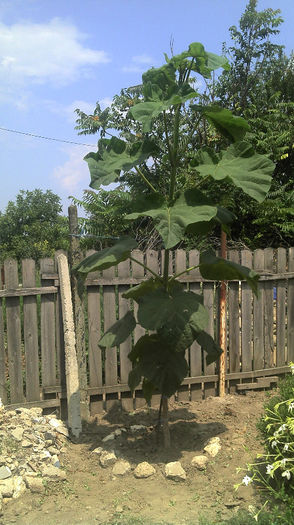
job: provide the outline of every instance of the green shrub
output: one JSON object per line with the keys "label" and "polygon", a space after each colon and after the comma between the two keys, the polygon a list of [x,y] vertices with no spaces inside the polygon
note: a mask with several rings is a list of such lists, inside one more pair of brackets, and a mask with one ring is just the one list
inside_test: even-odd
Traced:
{"label": "green shrub", "polygon": [[247,465],[248,473],[242,480],[243,484],[248,485],[253,482],[272,494],[275,499],[282,501],[290,507],[294,509],[294,364],[290,362],[290,367],[292,375],[286,378],[279,384],[277,394],[266,402],[264,414],[259,422],[258,427],[261,433],[265,450],[263,454],[258,455],[257,462],[252,464]]}

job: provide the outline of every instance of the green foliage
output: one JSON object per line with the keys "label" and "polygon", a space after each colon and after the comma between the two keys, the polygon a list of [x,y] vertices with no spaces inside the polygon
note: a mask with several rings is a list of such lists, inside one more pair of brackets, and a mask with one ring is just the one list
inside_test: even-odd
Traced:
{"label": "green foliage", "polygon": [[258,425],[262,435],[265,451],[263,454],[258,455],[258,461],[247,466],[250,476],[243,477],[243,482],[247,485],[254,482],[261,486],[268,492],[272,494],[275,499],[285,503],[294,510],[294,364],[290,362],[290,367],[292,372],[292,376],[286,379],[279,384],[277,394],[265,404],[265,412]]}
{"label": "green foliage", "polygon": [[[214,105],[210,105],[207,111],[200,105],[190,105],[189,110],[201,119],[213,125],[224,137],[224,145],[229,141],[234,142],[218,154],[203,148],[193,149],[183,170],[182,151],[186,136],[182,123],[188,101],[198,95],[191,87],[190,72],[196,72],[209,79],[212,70],[220,66],[227,67],[226,59],[207,53],[201,43],[192,43],[188,50],[170,59],[166,58],[167,63],[160,68],[148,70],[143,76],[143,82],[139,96],[129,112],[133,120],[140,125],[144,138],[140,141],[132,134],[122,132],[122,136],[110,139],[100,138],[97,153],[90,153],[85,159],[89,165],[92,187],[99,189],[101,184],[117,181],[125,183],[124,174],[132,174],[143,181],[147,190],[139,192],[131,204],[131,212],[124,217],[128,221],[147,217],[152,219],[154,227],[160,236],[165,251],[162,275],[158,276],[150,269],[145,267],[154,277],[126,292],[123,297],[134,299],[138,304],[136,319],[131,314],[118,322],[106,332],[100,343],[103,347],[115,346],[129,336],[136,322],[149,332],[137,342],[129,355],[133,365],[128,384],[133,391],[143,379],[143,393],[148,402],[156,389],[164,396],[170,397],[179,387],[189,368],[185,358],[185,351],[196,340],[207,354],[207,362],[211,363],[219,357],[221,349],[205,331],[208,321],[208,315],[200,296],[185,289],[178,279],[179,275],[169,275],[169,251],[178,245],[192,229],[196,238],[202,239],[210,230],[214,222],[227,229],[233,215],[223,205],[221,185],[226,184],[230,187],[241,188],[244,193],[261,202],[270,186],[273,163],[266,157],[255,153],[250,144],[242,140],[249,127],[244,120]],[[138,244],[129,237],[88,257],[75,268],[84,276],[89,272],[109,268],[129,258],[138,263],[130,251]],[[199,268],[203,276],[213,279],[246,279],[253,291],[257,292],[257,275],[249,269],[203,253],[201,257]],[[213,199],[208,198],[198,187],[208,180],[213,183],[217,193]],[[163,123],[160,141],[155,143],[153,130],[159,122]],[[186,176],[188,189],[180,189]],[[161,176],[163,171],[166,179],[163,185]],[[199,174],[193,179],[193,169]],[[106,134],[106,121],[103,130]],[[158,171],[160,177],[154,177]]]}
{"label": "green foliage", "polygon": [[60,249],[67,249],[69,245],[69,235],[67,219],[61,215],[62,208],[59,197],[50,190],[43,191],[38,189],[31,191],[20,190],[14,202],[10,200],[4,212],[0,212],[0,260],[10,257],[19,259],[26,258],[40,259],[38,258],[53,256],[55,250]]}

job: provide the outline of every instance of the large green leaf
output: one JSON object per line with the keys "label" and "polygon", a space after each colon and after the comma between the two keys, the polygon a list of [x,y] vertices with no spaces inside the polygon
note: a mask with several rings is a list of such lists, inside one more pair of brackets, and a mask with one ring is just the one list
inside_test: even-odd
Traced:
{"label": "large green leaf", "polygon": [[199,267],[201,275],[206,279],[215,280],[229,280],[246,280],[249,285],[257,296],[259,275],[251,269],[233,262],[221,258],[216,256],[211,252],[207,252],[200,255],[200,263]]}
{"label": "large green leaf", "polygon": [[228,210],[222,207],[217,207],[217,213],[215,217],[211,221],[205,222],[201,222],[187,226],[186,233],[201,236],[206,235],[214,229],[217,224],[221,224],[224,231],[228,233],[230,232],[230,225],[235,218],[234,214]]}
{"label": "large green leaf", "polygon": [[99,342],[99,346],[103,348],[110,348],[119,345],[126,340],[134,329],[136,325],[136,321],[132,312],[130,311],[125,314],[125,316],[112,325],[107,331],[104,335]]}
{"label": "large green leaf", "polygon": [[152,277],[152,278],[149,279],[135,286],[134,286],[122,294],[123,297],[127,299],[132,299],[136,301],[137,302],[145,295],[158,289],[163,287],[163,283],[161,279],[160,278],[156,279]]}
{"label": "large green leaf", "polygon": [[139,302],[138,315],[138,321],[142,326],[148,330],[156,330],[165,329],[166,333],[173,329],[175,334],[187,330],[194,330],[199,331],[205,329],[208,321],[208,314],[202,303],[202,297],[192,292],[188,292],[175,287],[169,293],[162,289],[156,290],[142,297]]}
{"label": "large green leaf", "polygon": [[180,194],[180,195],[171,207],[167,203],[163,196],[159,194],[153,194],[137,200],[135,204],[135,211],[124,218],[129,219],[135,219],[141,216],[149,216],[153,218],[155,227],[162,237],[166,249],[172,248],[181,241],[185,233],[187,226],[200,222],[210,221],[217,214],[217,210],[216,206],[202,203],[207,201],[204,196],[198,190],[190,189]]}
{"label": "large green leaf", "polygon": [[82,274],[87,274],[90,272],[98,270],[103,270],[116,265],[130,257],[131,251],[137,247],[137,242],[129,237],[122,237],[116,244],[108,248],[106,248],[87,257],[77,265],[73,269],[73,270]]}
{"label": "large green leaf", "polygon": [[175,93],[167,100],[161,100],[142,102],[135,105],[129,110],[134,119],[142,123],[144,132],[150,132],[152,128],[152,124],[154,119],[158,117],[163,111],[168,110],[172,106],[176,106],[184,103],[188,100],[197,96],[197,93],[193,90],[189,89],[189,93],[182,94],[181,92]]}
{"label": "large green leaf", "polygon": [[219,346],[209,334],[203,331],[195,333],[195,338],[196,340],[202,348],[207,354],[206,357],[206,361],[207,365],[208,365],[214,362],[219,358],[223,351]]}
{"label": "large green leaf", "polygon": [[176,352],[156,333],[151,335],[146,335],[140,338],[129,355],[129,357],[135,365],[130,384],[130,377],[129,380],[130,389],[134,386],[138,380],[140,374],[161,393],[169,397],[174,394],[181,384],[188,371],[188,366],[184,356],[184,352]]}
{"label": "large green leaf", "polygon": [[151,156],[158,153],[158,147],[153,141],[146,139],[142,142],[135,143],[130,151],[127,150],[125,142],[115,137],[113,137],[107,146],[102,152],[92,153],[92,152],[85,156],[84,160],[88,163],[89,171],[90,169],[91,181],[90,186],[95,189],[99,189],[101,185],[107,185],[116,181],[119,176],[121,171],[127,171],[147,160]]}
{"label": "large green leaf", "polygon": [[251,145],[245,142],[240,142],[232,145],[218,157],[212,152],[204,151],[200,157],[202,163],[195,168],[202,177],[211,176],[216,180],[230,179],[235,185],[259,202],[263,201],[271,185],[271,175],[274,169],[274,163],[266,156],[255,153]]}
{"label": "large green leaf", "polygon": [[204,106],[192,105],[192,108],[202,113],[215,127],[220,133],[231,141],[235,142],[243,139],[245,135],[250,129],[249,125],[246,120],[241,117],[233,115],[232,111],[216,106]]}

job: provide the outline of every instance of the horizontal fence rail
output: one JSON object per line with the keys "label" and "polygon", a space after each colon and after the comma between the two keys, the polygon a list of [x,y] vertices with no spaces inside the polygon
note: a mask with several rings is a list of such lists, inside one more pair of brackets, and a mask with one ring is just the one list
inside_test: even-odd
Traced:
{"label": "horizontal fence rail", "polygon": [[[4,262],[4,270],[0,275],[0,395],[4,404],[16,405],[27,403],[29,407],[32,403],[49,408],[63,406],[66,390],[64,364],[64,346],[58,275],[54,258],[46,258],[37,263],[27,258],[19,264],[11,259]],[[228,259],[254,269],[260,274],[259,293],[258,299],[254,296],[246,281],[231,281],[226,284],[227,298],[226,325],[226,392],[232,392],[269,386],[280,376],[287,372],[287,363],[294,360],[294,248],[273,250],[268,248],[252,252],[232,250],[228,252]],[[128,339],[117,348],[100,349],[99,341],[104,332],[130,309],[136,313],[137,304],[122,297],[129,287],[139,283],[148,276],[142,266],[128,259],[114,268],[89,274],[84,284],[84,293],[82,297],[83,332],[80,336],[84,350],[78,354],[78,359],[83,360],[80,370],[85,376],[80,380],[86,389],[92,415],[110,407],[118,400],[127,411],[145,405],[140,384],[132,396],[127,384],[131,363],[127,358],[132,346],[146,331],[138,325]],[[182,384],[176,396],[179,401],[197,400],[218,394],[218,375],[217,364],[206,365],[205,353],[196,341],[186,352],[189,374]],[[209,314],[208,333],[218,339],[218,321],[219,283],[203,279],[197,268],[179,277],[185,288],[201,295]],[[195,250],[188,251],[177,250],[170,253],[170,272],[180,273],[199,263],[199,253]],[[161,274],[164,254],[151,250],[144,253],[135,249],[132,255],[139,262],[145,262],[153,272]],[[158,405],[159,395],[154,395],[152,405]]]}

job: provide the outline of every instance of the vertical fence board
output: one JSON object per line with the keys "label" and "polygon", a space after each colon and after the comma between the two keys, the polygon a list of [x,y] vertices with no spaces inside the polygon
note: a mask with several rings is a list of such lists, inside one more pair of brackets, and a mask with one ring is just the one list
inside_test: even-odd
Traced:
{"label": "vertical fence board", "polygon": [[[41,295],[41,350],[42,364],[41,368],[42,372],[42,387],[56,385],[56,361],[55,322],[55,301],[54,294],[47,294],[45,295]],[[40,260],[40,272],[48,274],[54,273],[54,259],[45,258]],[[54,280],[41,280],[41,286],[50,286],[54,284]]]}
{"label": "vertical fence board", "polygon": [[[24,334],[24,348],[26,359],[26,400],[29,401],[40,400],[39,362],[38,347],[38,331],[37,308],[37,297],[34,296],[23,297]],[[27,288],[36,286],[36,276],[35,261],[31,259],[26,259],[22,261],[22,286]]]}
{"label": "vertical fence board", "polygon": [[[294,277],[288,280],[288,296],[287,307],[288,305],[287,312],[287,362],[294,362]],[[288,271],[290,272],[294,272],[294,247],[289,248]]]}
{"label": "vertical fence board", "polygon": [[[187,269],[186,262],[186,251],[181,249],[177,249],[175,253],[175,273],[179,273]],[[179,389],[177,393],[177,397],[179,401],[189,401],[190,396],[189,393],[189,385],[182,385]],[[189,349],[186,349],[185,353],[185,357],[188,364],[190,370],[190,355]]]}
{"label": "vertical fence board", "polygon": [[[253,369],[257,370],[264,368],[264,284],[261,282],[259,285],[258,290],[259,294],[258,299],[255,295],[253,298]],[[264,254],[263,250],[255,250],[253,256],[253,267],[257,273],[264,270]]]}
{"label": "vertical fence board", "polygon": [[[270,368],[275,365],[274,352],[273,327],[273,281],[267,281],[264,285],[264,336],[265,344],[264,342],[265,350],[265,368]],[[272,248],[266,248],[264,251],[264,263],[265,271],[269,273],[273,273],[274,263],[274,253]]]}
{"label": "vertical fence board", "polygon": [[[240,307],[239,286],[239,282],[232,282],[228,284],[228,287],[229,329],[229,372],[236,372],[240,371],[240,364],[241,366],[240,357]],[[228,253],[228,260],[233,261],[231,262],[239,263],[239,252],[236,250],[230,250]],[[232,391],[231,388],[231,381],[230,384],[230,391]]]}
{"label": "vertical fence board", "polygon": [[[61,302],[60,291],[57,295],[55,302],[55,319],[56,349],[56,362],[57,380],[57,384],[62,385],[62,390],[66,391],[65,364],[65,358],[64,335],[63,327],[62,308]],[[56,272],[58,271],[57,266],[57,258],[59,254],[67,255],[66,251],[62,250],[55,251],[54,266]]]}
{"label": "vertical fence board", "polygon": [[[116,321],[116,297],[115,286],[111,285],[107,285],[103,286],[104,329],[104,334]],[[105,384],[113,386],[118,383],[117,354],[117,347],[106,348],[105,353]],[[115,267],[111,267],[103,271],[103,275],[104,279],[109,279],[110,283],[115,274]],[[106,400],[106,409],[108,410],[114,403],[118,397],[115,393],[114,395],[107,395]]]}
{"label": "vertical fence board", "polygon": [[[128,383],[128,375],[132,368],[132,364],[128,357],[130,351],[132,346],[132,339],[131,334],[124,342],[120,344],[120,379],[122,384]],[[119,314],[119,318],[121,318],[129,311],[130,307],[130,301],[122,297],[123,293],[129,289],[129,285],[121,285],[118,289]],[[118,277],[130,278],[130,260],[122,261],[118,266]],[[123,409],[129,411],[133,410],[133,397],[131,393],[127,392],[122,394],[121,400]]]}
{"label": "vertical fence board", "polygon": [[[241,341],[241,352],[242,371],[248,371],[252,370],[252,320],[252,294],[251,290],[249,286],[246,282],[242,282],[241,289],[241,295],[242,299],[241,308],[241,320],[242,324]],[[251,252],[247,250],[243,250],[241,253],[241,265],[251,268],[252,266],[252,256]]]}
{"label": "vertical fence board", "polygon": [[[132,260],[132,277],[140,279],[140,278],[144,279],[144,269],[141,265],[137,264]],[[146,402],[140,390],[135,390],[135,408],[139,408],[146,405]],[[134,345],[145,333],[145,331],[138,323],[134,331]],[[144,263],[144,254],[139,250],[133,250],[132,255],[139,263]],[[133,300],[134,314],[137,319],[138,304]]]}
{"label": "vertical fence board", "polygon": [[[3,305],[3,301],[0,297],[0,397],[4,405],[7,403],[6,377],[6,358],[5,345],[4,328]],[[0,265],[0,291],[3,287],[2,276],[2,268]]]}
{"label": "vertical fence board", "polygon": [[[203,371],[202,366],[202,354],[201,347],[195,340],[190,349],[190,373],[191,377],[201,376]],[[191,401],[196,401],[202,398],[202,383],[196,384],[191,384],[190,389]],[[197,266],[199,263],[199,252],[196,250],[191,250],[188,255],[188,267]],[[189,283],[189,290],[200,295],[201,293],[200,283]],[[190,276],[196,279],[200,279],[200,273],[199,268],[197,268],[188,273]]]}
{"label": "vertical fence board", "polygon": [[[148,250],[146,253],[146,264],[154,273],[159,274],[159,255],[157,251],[152,250]],[[151,405],[152,407],[156,407],[160,404],[160,400],[161,398],[160,394],[154,394],[152,397],[151,401]],[[147,277],[151,277],[152,275],[151,273],[147,271]]]}
{"label": "vertical fence board", "polygon": [[[7,339],[9,373],[10,385],[10,399],[11,403],[23,402],[23,390],[22,367],[21,334],[20,300],[19,297],[6,297]],[[18,266],[16,260],[9,259],[4,262],[5,282],[7,289],[18,289]]]}
{"label": "vertical fence board", "polygon": [[[214,339],[215,331],[214,308],[214,282],[203,282],[203,303],[206,308],[208,312],[209,318],[208,325],[206,330]],[[204,382],[204,394],[205,398],[216,395],[216,387],[215,382]],[[209,365],[206,364],[206,354],[204,351],[204,375],[211,375],[215,374],[215,363],[212,363]]]}
{"label": "vertical fence board", "polygon": [[[276,363],[277,367],[286,365],[285,345],[286,339],[286,280],[278,280],[277,283],[276,317]],[[286,273],[286,248],[278,248],[277,255],[277,273]]]}
{"label": "vertical fence board", "polygon": [[[103,364],[102,351],[99,346],[99,341],[101,337],[101,306],[100,286],[87,286],[88,329],[88,358],[89,380],[89,387],[101,387],[103,384]],[[90,407],[90,412],[92,416],[103,411],[103,396],[96,396],[98,397],[95,401],[91,398]],[[87,275],[89,279],[99,279],[101,273],[97,271],[98,272],[91,272]],[[96,252],[94,250],[90,250],[85,254],[88,256]]]}

